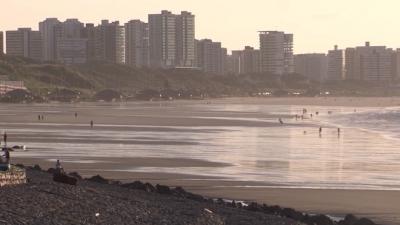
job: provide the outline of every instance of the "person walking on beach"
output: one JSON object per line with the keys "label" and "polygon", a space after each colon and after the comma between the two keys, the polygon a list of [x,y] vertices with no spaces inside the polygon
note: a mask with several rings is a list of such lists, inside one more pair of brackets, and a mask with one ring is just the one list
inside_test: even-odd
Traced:
{"label": "person walking on beach", "polygon": [[283,120],[280,118],[279,119],[280,124],[284,124]]}
{"label": "person walking on beach", "polygon": [[322,132],[322,127],[320,127],[319,129],[319,133],[321,136]]}
{"label": "person walking on beach", "polygon": [[38,116],[38,120],[40,121],[41,120],[41,116],[39,114]]}
{"label": "person walking on beach", "polygon": [[91,120],[90,123],[91,128],[93,128],[94,124],[93,120]]}
{"label": "person walking on beach", "polygon": [[338,128],[337,129],[338,136],[340,136],[341,130],[342,129]]}
{"label": "person walking on beach", "polygon": [[76,111],[74,115],[75,115],[75,119],[76,118],[78,117],[78,113]]}
{"label": "person walking on beach", "polygon": [[41,120],[44,120],[44,115],[41,115]]}

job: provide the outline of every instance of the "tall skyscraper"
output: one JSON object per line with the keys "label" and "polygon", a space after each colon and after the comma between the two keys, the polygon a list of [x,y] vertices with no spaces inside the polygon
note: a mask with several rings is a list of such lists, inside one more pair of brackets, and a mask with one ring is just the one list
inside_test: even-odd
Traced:
{"label": "tall skyscraper", "polygon": [[125,24],[125,58],[126,64],[137,67],[150,67],[149,42],[149,29],[148,24],[143,22],[139,20],[132,20]]}
{"label": "tall skyscraper", "polygon": [[124,26],[120,26],[118,21],[113,22],[111,23],[107,20],[103,20],[101,24],[95,28],[95,56],[96,60],[108,61],[111,62],[121,64],[125,63],[125,30]]}
{"label": "tall skyscraper", "polygon": [[45,61],[55,61],[56,59],[56,44],[57,38],[60,34],[60,30],[59,24],[60,26],[60,21],[56,18],[47,18],[47,19],[39,23],[39,30],[41,34],[42,44],[42,59]]}
{"label": "tall skyscraper", "polygon": [[90,23],[89,23],[83,28],[82,33],[82,38],[85,38],[87,41],[87,60],[90,61],[94,60],[95,58],[95,36],[96,30],[94,24]]}
{"label": "tall skyscraper", "polygon": [[3,33],[4,32],[0,31],[0,55],[4,54],[4,38]]}
{"label": "tall skyscraper", "polygon": [[328,64],[327,76],[326,80],[331,81],[336,81],[343,80],[345,75],[345,55],[343,50],[342,49],[338,49],[338,46],[336,45],[333,50],[329,51],[327,56]]}
{"label": "tall skyscraper", "polygon": [[39,61],[42,59],[42,42],[41,35],[39,31],[32,31],[31,28],[20,28],[15,31],[6,31],[6,41],[7,55],[13,56],[17,56],[29,58]]}
{"label": "tall skyscraper", "polygon": [[249,46],[245,46],[245,49],[243,50],[232,51],[232,54],[234,62],[235,73],[238,74],[242,74],[259,73],[260,71],[260,51],[255,49],[254,48]]}
{"label": "tall skyscraper", "polygon": [[204,39],[202,40],[196,41],[197,59],[197,65],[203,72],[210,73],[220,75],[225,73],[225,68],[227,53],[227,49],[221,47],[221,42],[214,42],[209,39]]}
{"label": "tall skyscraper", "polygon": [[326,79],[327,69],[327,58],[326,54],[322,53],[315,53],[313,54],[299,54],[294,56],[295,72],[304,76],[311,80],[320,81],[320,82]]}
{"label": "tall skyscraper", "polygon": [[370,42],[366,42],[365,46],[361,46],[354,48],[350,48],[346,49],[346,79],[353,80],[360,80],[378,82],[387,82],[392,81],[394,76],[393,67],[396,67],[395,62],[393,62],[393,57],[394,51],[383,46],[370,46]]}
{"label": "tall skyscraper", "polygon": [[274,31],[261,31],[259,35],[260,39],[261,70],[261,72],[265,72],[278,75],[293,73],[294,71],[293,45],[293,34],[285,34],[284,32]]}
{"label": "tall skyscraper", "polygon": [[195,65],[195,16],[191,13],[186,11],[182,11],[180,15],[176,15],[176,66],[181,67],[194,67]]}
{"label": "tall skyscraper", "polygon": [[79,64],[86,63],[87,59],[87,39],[83,37],[83,33],[84,25],[76,19],[67,19],[66,21],[61,23],[57,26],[56,35],[56,61],[66,64]]}
{"label": "tall skyscraper", "polygon": [[150,62],[152,67],[167,68],[175,67],[176,63],[176,16],[169,11],[164,10],[159,14],[148,14],[149,30],[150,52]]}

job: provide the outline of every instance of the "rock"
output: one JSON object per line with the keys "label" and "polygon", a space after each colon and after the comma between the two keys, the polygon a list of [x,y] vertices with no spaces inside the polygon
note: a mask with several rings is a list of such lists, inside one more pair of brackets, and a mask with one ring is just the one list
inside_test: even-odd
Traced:
{"label": "rock", "polygon": [[106,179],[99,175],[95,175],[97,176],[94,176],[90,178],[86,179],[89,181],[103,184],[108,184],[110,183],[109,180]]}
{"label": "rock", "polygon": [[304,213],[302,213],[290,208],[284,208],[281,212],[281,216],[282,216],[293,219],[297,221],[301,221],[302,220],[304,215],[302,214]]}
{"label": "rock", "polygon": [[56,172],[56,169],[52,168],[49,168],[47,171],[48,173],[53,174]]}
{"label": "rock", "polygon": [[72,185],[76,185],[77,181],[77,179],[73,177],[71,177],[61,173],[55,173],[53,176],[53,181],[66,184]]}
{"label": "rock", "polygon": [[358,220],[354,215],[350,214],[349,214],[345,216],[344,220],[341,220],[339,223],[339,225],[354,225]]}
{"label": "rock", "polygon": [[262,210],[259,204],[255,203],[256,202],[251,202],[246,208],[247,210],[256,212],[261,211],[262,211]]}
{"label": "rock", "polygon": [[152,193],[150,192],[156,192],[156,188],[151,184],[149,183],[145,183],[145,188],[146,192]]}
{"label": "rock", "polygon": [[17,164],[15,166],[20,168],[24,168],[26,167],[22,164]]}
{"label": "rock", "polygon": [[334,223],[330,218],[325,215],[317,215],[315,216],[306,216],[304,217],[305,221],[303,221],[307,224],[314,225],[334,225]]}
{"label": "rock", "polygon": [[354,225],[376,225],[374,222],[366,218],[363,218],[359,219],[356,223],[355,221]]}
{"label": "rock", "polygon": [[122,184],[121,186],[126,188],[140,190],[146,191],[146,187],[145,184],[139,181],[135,181],[131,183]]}
{"label": "rock", "polygon": [[204,197],[200,195],[195,194],[188,192],[181,187],[177,187],[172,190],[171,190],[173,195],[180,197],[189,199],[197,201],[205,201]]}
{"label": "rock", "polygon": [[34,165],[32,169],[34,170],[41,171],[42,171],[42,169],[39,165],[35,164],[37,165]]}
{"label": "rock", "polygon": [[79,180],[82,180],[83,179],[81,175],[79,173],[75,172],[71,172],[70,174],[69,172],[69,176],[73,177]]}
{"label": "rock", "polygon": [[157,193],[164,194],[172,194],[171,190],[168,186],[162,185],[157,184],[156,187]]}

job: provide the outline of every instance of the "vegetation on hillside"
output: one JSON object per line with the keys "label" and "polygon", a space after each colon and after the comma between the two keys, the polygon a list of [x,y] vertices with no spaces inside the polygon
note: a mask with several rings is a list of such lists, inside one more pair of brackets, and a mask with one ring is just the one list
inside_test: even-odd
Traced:
{"label": "vegetation on hillside", "polygon": [[277,96],[297,95],[314,96],[324,93],[335,95],[369,96],[374,95],[399,95],[398,89],[377,87],[376,85],[360,82],[332,82],[325,84],[310,81],[298,74],[292,74],[281,76],[267,74],[223,75],[206,74],[200,71],[193,70],[173,69],[168,70],[162,69],[151,69],[147,68],[139,69],[124,65],[120,65],[104,62],[93,62],[81,65],[74,65],[70,66],[52,63],[40,63],[26,58],[5,56],[0,56],[0,75],[6,75],[11,80],[23,80],[29,91],[35,96],[40,96],[47,100],[68,101],[76,99],[98,99],[100,95],[95,94],[105,90],[113,90],[105,93],[113,93],[109,96],[104,96],[105,101],[114,96],[123,96],[129,98],[149,99],[154,98],[195,98],[229,96],[250,96],[259,95],[268,96],[272,95]]}

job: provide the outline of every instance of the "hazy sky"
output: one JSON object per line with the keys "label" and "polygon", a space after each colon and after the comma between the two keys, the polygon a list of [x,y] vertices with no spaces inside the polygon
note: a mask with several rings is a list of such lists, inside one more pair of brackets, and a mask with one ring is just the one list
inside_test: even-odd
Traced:
{"label": "hazy sky", "polygon": [[0,7],[0,30],[8,30],[20,27],[32,27],[37,30],[39,21],[47,17],[57,17],[61,20],[68,18],[78,18],[83,22],[99,23],[101,19],[119,20],[122,24],[131,19],[139,19],[147,21],[147,13],[157,13],[164,8],[177,13],[183,10],[192,11],[196,16],[196,38],[210,38],[216,41],[221,41],[229,50],[242,49],[246,44],[259,48],[257,30],[281,30],[287,32],[294,33],[295,43],[295,53],[316,52],[325,52],[337,43],[341,47],[361,45],[367,40],[376,45],[386,45],[393,48],[400,47],[400,0],[394,0],[244,0],[114,0],[1,0]]}

